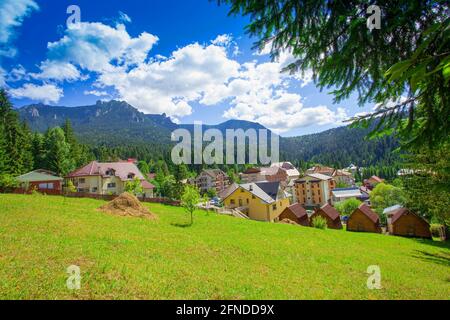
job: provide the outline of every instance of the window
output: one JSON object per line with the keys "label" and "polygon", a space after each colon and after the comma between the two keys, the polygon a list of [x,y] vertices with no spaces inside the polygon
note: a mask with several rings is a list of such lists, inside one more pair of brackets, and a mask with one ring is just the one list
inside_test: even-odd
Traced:
{"label": "window", "polygon": [[277,206],[275,203],[272,207],[272,208],[274,211],[277,210]]}
{"label": "window", "polygon": [[116,187],[116,183],[108,183],[107,186],[107,188],[115,188]]}
{"label": "window", "polygon": [[233,199],[231,199],[230,202],[231,205],[234,205],[235,204],[235,200]]}
{"label": "window", "polygon": [[252,195],[252,199],[256,199],[255,195]]}
{"label": "window", "polygon": [[77,181],[82,184],[85,183],[85,178],[81,178]]}
{"label": "window", "polygon": [[247,197],[246,202],[248,205],[249,203],[249,199]]}
{"label": "window", "polygon": [[136,174],[130,173],[129,173],[127,177],[129,179],[134,179],[135,175]]}
{"label": "window", "polygon": [[44,190],[48,189],[49,190],[55,189],[54,188],[54,184],[52,183],[40,183],[39,185],[39,189]]}
{"label": "window", "polygon": [[107,169],[105,173],[106,175],[107,176],[114,176],[115,174],[115,170],[113,169],[108,169],[108,171]]}
{"label": "window", "polygon": [[97,192],[98,188],[97,187],[93,187],[92,190],[93,193]]}

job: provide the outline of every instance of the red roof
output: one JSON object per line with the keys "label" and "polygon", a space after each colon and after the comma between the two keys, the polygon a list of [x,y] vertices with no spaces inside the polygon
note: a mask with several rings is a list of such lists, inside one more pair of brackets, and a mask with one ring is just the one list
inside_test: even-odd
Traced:
{"label": "red roof", "polygon": [[154,185],[149,182],[145,180],[141,182],[142,187],[145,189],[154,189],[155,187]]}
{"label": "red roof", "polygon": [[340,218],[340,214],[339,213],[334,207],[329,204],[326,204],[319,209],[321,210],[333,220]]}
{"label": "red roof", "polygon": [[360,205],[358,209],[364,214],[372,221],[375,223],[378,223],[379,221],[379,217],[376,213],[372,211],[370,207],[363,203],[363,204]]}
{"label": "red roof", "polygon": [[383,182],[384,180],[377,176],[373,176],[367,180],[373,180],[379,183]]}
{"label": "red roof", "polygon": [[292,205],[287,208],[289,210],[298,218],[302,218],[303,216],[307,216],[307,214],[306,209],[299,203],[297,203]]}
{"label": "red roof", "polygon": [[123,181],[130,180],[129,175],[132,174],[133,178],[137,178],[140,180],[145,180],[143,175],[134,163],[124,162],[120,162],[102,163],[95,161],[93,161],[88,164],[68,174],[67,178],[90,176],[106,176],[107,171],[112,169],[114,172],[114,176],[118,177]]}
{"label": "red roof", "polygon": [[391,223],[395,223],[402,215],[407,214],[409,213],[414,215],[423,220],[426,222],[426,220],[416,214],[412,212],[406,208],[400,208],[390,213],[392,214]]}

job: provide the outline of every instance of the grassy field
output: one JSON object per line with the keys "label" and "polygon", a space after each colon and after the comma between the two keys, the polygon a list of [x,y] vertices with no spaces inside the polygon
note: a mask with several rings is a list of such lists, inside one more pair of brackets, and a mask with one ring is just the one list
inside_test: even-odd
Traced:
{"label": "grassy field", "polygon": [[[195,224],[187,228],[188,217],[181,208],[149,204],[150,210],[160,217],[156,222],[137,218],[111,216],[95,210],[104,202],[88,199],[65,199],[61,197],[10,195],[0,194],[0,299],[248,299],[450,299],[450,248],[445,243],[371,234],[364,234],[249,221],[199,211],[195,215]],[[73,263],[81,268],[81,290],[69,291],[66,286],[66,268]],[[366,284],[368,276],[366,270],[369,265],[380,265],[382,290],[368,290]]]}

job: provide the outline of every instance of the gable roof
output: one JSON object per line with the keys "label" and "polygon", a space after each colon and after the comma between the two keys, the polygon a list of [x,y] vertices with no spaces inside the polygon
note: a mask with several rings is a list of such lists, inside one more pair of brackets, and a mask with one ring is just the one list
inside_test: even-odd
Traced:
{"label": "gable roof", "polygon": [[306,170],[306,174],[323,174],[331,176],[334,173],[335,169],[330,167],[322,166],[318,165],[320,166],[315,166]]}
{"label": "gable roof", "polygon": [[325,181],[333,179],[330,176],[318,173],[309,173],[311,174],[306,174],[304,177],[300,178],[300,180],[304,178],[309,176],[310,177],[320,180],[325,180]]}
{"label": "gable roof", "polygon": [[372,211],[370,207],[363,203],[358,208],[362,213],[368,217],[371,221],[375,223],[379,222],[379,217],[376,213]]}
{"label": "gable roof", "polygon": [[384,181],[384,180],[379,177],[374,175],[375,176],[373,176],[366,180],[370,181],[372,180],[378,183],[380,183]]}
{"label": "gable roof", "polygon": [[201,172],[204,173],[205,173],[209,175],[215,179],[218,175],[222,174],[226,177],[228,177],[226,173],[219,169],[205,169]]}
{"label": "gable roof", "polygon": [[136,178],[140,180],[145,180],[143,175],[134,163],[126,162],[108,162],[102,163],[95,161],[93,161],[88,164],[68,174],[67,178],[90,176],[106,176],[106,172],[111,169],[115,171],[114,175],[118,177],[123,181],[130,180],[127,175],[132,174]]}
{"label": "gable roof", "polygon": [[62,181],[63,179],[55,174],[53,172],[41,169],[38,169],[19,176],[15,179],[20,182],[36,182],[43,181],[41,182],[50,181]]}
{"label": "gable roof", "polygon": [[406,208],[399,208],[392,213],[393,215],[391,219],[391,222],[392,224],[396,222],[399,218],[405,214],[413,214],[413,215],[427,223],[429,223],[422,217],[421,217],[415,213]]}
{"label": "gable roof", "polygon": [[305,216],[308,216],[307,213],[306,209],[299,203],[294,203],[296,204],[291,205],[284,210],[290,210],[297,218],[301,218]]}
{"label": "gable roof", "polygon": [[394,212],[399,209],[403,207],[402,206],[398,204],[390,207],[388,207],[383,210],[383,214],[388,214]]}
{"label": "gable roof", "polygon": [[145,189],[154,189],[155,187],[154,185],[149,182],[145,180],[144,179],[141,183],[142,187]]}
{"label": "gable roof", "polygon": [[340,214],[339,213],[334,207],[329,204],[324,204],[319,210],[323,211],[323,212],[333,220],[340,218]]}
{"label": "gable roof", "polygon": [[278,195],[280,188],[280,182],[258,182],[256,183],[249,183],[238,185],[237,184],[233,185],[227,190],[227,195],[222,199],[226,199],[228,197],[240,188],[242,188],[269,204],[274,202],[278,199]]}
{"label": "gable roof", "polygon": [[296,177],[300,176],[300,173],[291,162],[277,162],[279,163],[274,163],[270,166],[273,167],[279,167],[286,171],[287,175],[290,177]]}
{"label": "gable roof", "polygon": [[362,196],[361,190],[357,187],[353,188],[337,188],[332,190],[332,192],[333,196],[341,198],[342,197],[357,197],[357,198]]}

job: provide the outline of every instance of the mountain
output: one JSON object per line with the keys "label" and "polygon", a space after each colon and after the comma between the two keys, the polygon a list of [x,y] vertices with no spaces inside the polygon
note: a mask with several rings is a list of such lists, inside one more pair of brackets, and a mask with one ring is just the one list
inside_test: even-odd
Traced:
{"label": "mountain", "polygon": [[[125,146],[145,146],[150,150],[169,151],[173,143],[170,139],[172,131],[178,128],[193,130],[193,124],[175,124],[167,115],[144,114],[125,102],[115,100],[107,102],[98,101],[95,105],[75,107],[51,106],[40,104],[35,104],[23,107],[18,110],[21,119],[27,122],[31,129],[42,132],[51,127],[61,126],[68,118],[71,122],[74,130],[81,142],[94,146],[120,147]],[[305,161],[321,163],[330,165],[345,166],[351,163],[363,166],[394,163],[399,156],[392,152],[398,145],[396,140],[392,137],[387,137],[374,141],[368,141],[364,138],[371,129],[364,129],[345,127],[341,127],[319,133],[297,137],[281,137],[280,142],[280,158],[294,162]],[[240,120],[230,120],[216,125],[203,125],[203,131],[212,128],[225,133],[226,129],[266,129],[258,123]]]}

